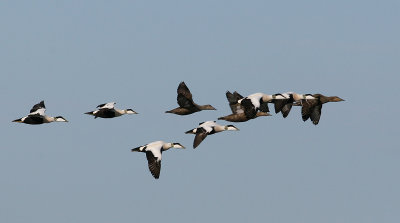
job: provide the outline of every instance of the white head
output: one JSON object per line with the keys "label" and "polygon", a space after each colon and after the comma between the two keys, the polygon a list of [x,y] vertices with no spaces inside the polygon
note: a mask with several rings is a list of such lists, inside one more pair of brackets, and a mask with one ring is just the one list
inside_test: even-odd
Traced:
{"label": "white head", "polygon": [[236,127],[232,125],[227,125],[223,128],[225,128],[225,130],[230,131],[238,131],[240,130]]}
{"label": "white head", "polygon": [[138,114],[138,113],[131,109],[126,109],[124,110],[125,114]]}
{"label": "white head", "polygon": [[170,143],[173,145],[170,147],[180,149],[185,149],[185,147],[179,143]]}
{"label": "white head", "polygon": [[56,116],[58,117],[54,117],[54,122],[68,122],[66,119],[61,116]]}
{"label": "white head", "polygon": [[186,148],[179,143],[164,143],[163,146],[163,150],[167,150],[171,148],[184,149]]}

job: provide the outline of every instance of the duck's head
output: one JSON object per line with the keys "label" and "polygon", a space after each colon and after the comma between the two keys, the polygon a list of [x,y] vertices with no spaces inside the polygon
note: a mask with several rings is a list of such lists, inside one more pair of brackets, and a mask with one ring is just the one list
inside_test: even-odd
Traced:
{"label": "duck's head", "polygon": [[54,121],[57,122],[68,122],[65,118],[61,116],[56,116],[58,117],[54,117]]}
{"label": "duck's head", "polygon": [[331,100],[332,102],[336,102],[345,101],[345,100],[337,96],[333,96],[332,98],[331,96]]}
{"label": "duck's head", "polygon": [[171,143],[171,148],[181,149],[185,149],[185,147],[179,143]]}
{"label": "duck's head", "polygon": [[138,114],[138,113],[131,109],[126,109],[125,112],[127,114]]}
{"label": "duck's head", "polygon": [[202,110],[215,110],[217,109],[212,106],[208,104],[209,105],[206,105],[202,106]]}
{"label": "duck's head", "polygon": [[240,130],[236,127],[232,125],[226,125],[224,129],[230,131],[238,131]]}

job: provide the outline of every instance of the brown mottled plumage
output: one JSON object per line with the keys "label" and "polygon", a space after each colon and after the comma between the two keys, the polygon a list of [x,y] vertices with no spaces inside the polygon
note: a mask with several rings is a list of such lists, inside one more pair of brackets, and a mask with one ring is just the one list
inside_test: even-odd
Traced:
{"label": "brown mottled plumage", "polygon": [[313,94],[312,96],[316,99],[302,99],[300,104],[296,104],[302,106],[302,118],[304,122],[310,118],[314,125],[318,125],[320,118],[322,109],[322,105],[328,102],[337,102],[344,101],[344,99],[342,99],[336,96],[330,96],[332,97],[325,96],[321,94]]}
{"label": "brown mottled plumage", "polygon": [[173,113],[179,115],[187,115],[203,110],[216,110],[213,106],[209,105],[199,105],[193,102],[192,95],[190,91],[184,82],[181,82],[178,87],[177,92],[177,102],[179,106],[179,107],[176,108],[169,111],[166,111],[166,113]]}

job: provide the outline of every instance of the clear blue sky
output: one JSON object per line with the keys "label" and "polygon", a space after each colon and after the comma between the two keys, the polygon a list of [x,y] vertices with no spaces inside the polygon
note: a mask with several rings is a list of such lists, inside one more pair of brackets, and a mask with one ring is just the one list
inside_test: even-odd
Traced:
{"label": "clear blue sky", "polygon": [[[206,1],[183,1],[1,1],[0,6],[0,93],[3,106],[0,118],[0,222],[10,223],[165,222],[199,222],[368,223],[400,221],[400,158],[398,104],[400,76],[400,2],[396,1]],[[291,91],[341,96],[346,102],[325,104],[319,126],[302,122],[299,108],[294,108],[287,119],[275,115],[237,124],[240,132],[226,132],[208,137],[196,150],[192,150],[193,135],[184,135],[185,131],[196,127],[199,122],[215,119],[230,112],[225,96],[225,90],[236,90],[245,95],[257,92],[272,93]],[[178,142],[187,146],[187,150],[171,150],[164,153],[160,180],[154,180],[149,171],[144,153],[131,153],[130,149],[156,140]],[[206,111],[183,117],[163,113],[176,107],[176,89],[180,81],[185,81],[198,104],[212,104],[218,111]],[[32,106],[45,99],[48,115],[62,115],[71,122],[31,126],[10,122],[27,114]],[[114,100],[119,108],[131,108],[141,114],[121,117],[111,120],[95,119],[82,113],[93,110],[96,105]]]}

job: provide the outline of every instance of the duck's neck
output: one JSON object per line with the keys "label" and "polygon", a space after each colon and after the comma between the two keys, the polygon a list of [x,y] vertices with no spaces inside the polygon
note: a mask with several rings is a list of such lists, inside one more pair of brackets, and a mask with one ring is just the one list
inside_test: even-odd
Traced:
{"label": "duck's neck", "polygon": [[44,122],[48,123],[53,122],[55,122],[55,117],[53,117],[45,115],[44,118]]}
{"label": "duck's neck", "polygon": [[272,95],[264,94],[262,94],[262,101],[265,102],[269,102],[273,99]]}
{"label": "duck's neck", "polygon": [[169,149],[173,146],[172,143],[164,143],[162,147],[163,152],[164,151]]}
{"label": "duck's neck", "polygon": [[127,114],[127,110],[124,109],[124,110],[114,108],[115,112],[116,117],[117,116],[120,116],[126,114]]}
{"label": "duck's neck", "polygon": [[226,126],[223,126],[218,125],[214,126],[214,128],[215,132],[219,132],[224,131],[226,130]]}

